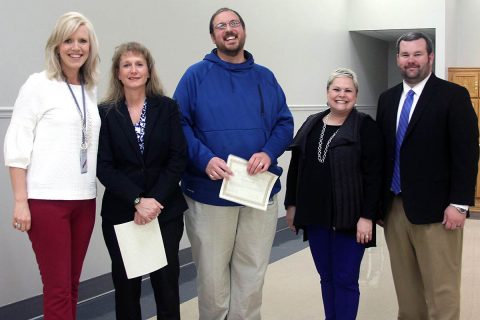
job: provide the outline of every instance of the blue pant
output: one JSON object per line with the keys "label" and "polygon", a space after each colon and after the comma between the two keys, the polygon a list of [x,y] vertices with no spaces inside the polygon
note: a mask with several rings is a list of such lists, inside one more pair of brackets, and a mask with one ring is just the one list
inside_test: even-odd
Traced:
{"label": "blue pant", "polygon": [[308,226],[308,235],[310,247],[314,262],[321,279],[321,288],[326,320],[354,320],[357,314],[360,295],[358,281],[361,262],[365,249],[363,245],[357,243],[355,235],[342,233],[320,226]]}

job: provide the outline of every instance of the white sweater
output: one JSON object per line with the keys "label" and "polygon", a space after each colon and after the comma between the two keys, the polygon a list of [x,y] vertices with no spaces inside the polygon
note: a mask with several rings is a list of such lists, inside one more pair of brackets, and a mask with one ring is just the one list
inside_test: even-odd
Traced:
{"label": "white sweater", "polygon": [[[9,167],[15,167],[27,169],[27,190],[29,199],[72,200],[92,199],[96,197],[96,165],[100,120],[97,107],[96,90],[85,91],[87,115],[87,134],[89,143],[87,156],[88,172],[81,175],[80,164],[80,146],[82,137],[81,130],[82,124],[78,110],[65,81],[49,80],[44,72],[32,74],[21,88],[15,104],[10,124],[5,137],[4,148],[5,165]],[[80,85],[71,85],[81,109],[82,107],[82,94]]]}

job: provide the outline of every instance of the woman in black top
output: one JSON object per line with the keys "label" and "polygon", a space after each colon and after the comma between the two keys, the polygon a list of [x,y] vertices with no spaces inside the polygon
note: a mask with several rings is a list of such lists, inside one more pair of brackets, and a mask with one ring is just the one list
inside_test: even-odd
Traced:
{"label": "woman in black top", "polygon": [[287,209],[287,221],[291,230],[303,229],[305,237],[309,242],[314,261],[321,278],[321,285],[326,319],[356,319],[359,301],[359,290],[358,281],[361,261],[366,247],[374,245],[374,223],[380,197],[383,143],[380,132],[372,118],[354,109],[358,91],[357,75],[349,69],[337,69],[330,76],[327,85],[328,110],[310,116],[298,131],[290,147],[292,155],[288,173],[285,205]]}
{"label": "woman in black top", "polygon": [[183,233],[183,213],[188,207],[179,186],[180,177],[186,165],[186,143],[180,123],[178,106],[173,100],[164,96],[157,75],[153,58],[148,49],[135,41],[119,45],[112,59],[111,78],[107,99],[99,106],[101,121],[97,175],[100,181],[105,187],[101,213],[103,234],[112,262],[112,275],[115,291],[116,315],[117,319],[142,319],[140,306],[141,284],[142,277],[128,279],[123,262],[114,228],[115,224],[133,221],[137,224],[159,223],[163,239],[168,265],[150,274],[157,310],[157,319],[180,319],[179,294],[178,280],[179,274],[179,243]]}

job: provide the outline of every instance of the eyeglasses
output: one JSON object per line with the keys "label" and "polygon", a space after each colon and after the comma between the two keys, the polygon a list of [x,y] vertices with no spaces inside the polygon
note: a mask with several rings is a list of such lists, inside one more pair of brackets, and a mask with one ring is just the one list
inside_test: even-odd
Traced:
{"label": "eyeglasses", "polygon": [[241,24],[242,23],[238,20],[232,20],[227,23],[223,22],[219,23],[216,25],[215,24],[215,29],[220,30],[225,30],[227,28],[227,24],[232,28],[238,28]]}

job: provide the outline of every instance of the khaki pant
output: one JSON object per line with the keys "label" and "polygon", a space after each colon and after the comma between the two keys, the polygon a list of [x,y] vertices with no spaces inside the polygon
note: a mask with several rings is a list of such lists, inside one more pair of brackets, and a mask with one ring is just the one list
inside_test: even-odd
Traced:
{"label": "khaki pant", "polygon": [[267,212],[243,206],[227,207],[214,206],[203,204],[186,197],[189,208],[185,216],[185,222],[187,234],[191,243],[193,258],[197,268],[197,285],[200,320],[256,320],[261,319],[260,313],[265,272],[268,266],[270,253],[275,234],[278,212],[277,196],[268,207]]}
{"label": "khaki pant", "polygon": [[460,313],[460,290],[463,235],[463,229],[453,230],[446,230],[441,223],[419,225],[411,224],[405,214],[401,197],[395,197],[392,208],[385,220],[385,235],[390,255],[391,265],[399,308],[398,319],[405,320],[458,320]]}

